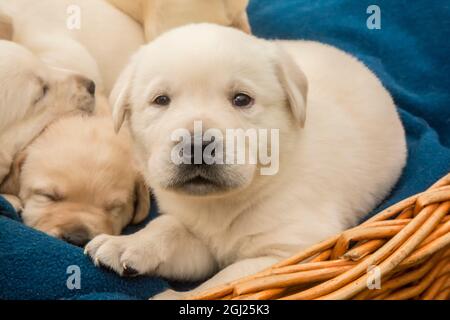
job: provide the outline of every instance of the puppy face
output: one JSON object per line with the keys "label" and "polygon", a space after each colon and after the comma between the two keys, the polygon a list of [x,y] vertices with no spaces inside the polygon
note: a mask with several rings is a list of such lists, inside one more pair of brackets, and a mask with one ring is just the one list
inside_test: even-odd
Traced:
{"label": "puppy face", "polygon": [[[4,135],[5,131],[11,131],[16,136],[20,135],[20,131],[34,127],[45,126],[51,121],[62,115],[80,111],[89,113],[93,113],[95,102],[95,84],[86,78],[61,70],[52,69],[45,65],[30,52],[18,45],[7,41],[0,41],[0,133]],[[25,121],[28,128],[22,128]]]}
{"label": "puppy face", "polygon": [[138,223],[147,217],[149,209],[149,192],[134,168],[129,139],[125,132],[117,136],[114,132],[110,118],[89,118],[73,117],[61,120],[49,127],[26,151],[16,168],[20,168],[20,197],[25,205],[22,214],[25,224],[74,244],[81,246],[97,235],[104,233],[118,235],[129,222]]}
{"label": "puppy face", "polygon": [[[179,165],[173,162],[171,156],[174,148],[173,133],[180,129],[194,133],[195,121],[201,121],[204,131],[213,128],[223,132],[229,129],[280,129],[280,147],[289,148],[288,140],[284,138],[303,125],[305,118],[306,80],[303,74],[287,55],[274,45],[231,28],[205,24],[182,27],[167,33],[142,49],[134,58],[129,67],[125,70],[111,96],[117,130],[124,119],[128,119],[139,157],[148,182],[155,189],[177,192],[193,196],[222,195],[238,191],[251,185],[258,175],[256,170],[260,164]],[[249,149],[241,151],[239,147],[230,152],[250,153]]]}

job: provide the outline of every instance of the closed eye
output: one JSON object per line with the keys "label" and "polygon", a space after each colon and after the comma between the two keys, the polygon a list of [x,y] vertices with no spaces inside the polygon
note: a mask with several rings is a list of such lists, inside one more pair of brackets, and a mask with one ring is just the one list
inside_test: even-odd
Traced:
{"label": "closed eye", "polygon": [[35,190],[34,193],[37,196],[39,196],[46,199],[47,200],[53,202],[59,202],[63,200],[64,198],[62,195],[56,192],[50,192],[42,190]]}

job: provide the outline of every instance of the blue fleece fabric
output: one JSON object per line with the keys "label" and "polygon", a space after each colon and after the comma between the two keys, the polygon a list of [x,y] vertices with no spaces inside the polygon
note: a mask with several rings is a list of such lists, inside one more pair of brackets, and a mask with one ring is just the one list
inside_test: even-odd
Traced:
{"label": "blue fleece fabric", "polygon": [[[252,0],[248,9],[254,34],[267,38],[316,40],[333,45],[355,55],[380,77],[386,88],[391,92],[398,107],[408,138],[408,164],[399,183],[380,208],[385,207],[426,188],[436,180],[450,171],[450,40],[450,5],[448,1],[414,0],[375,0]],[[166,283],[161,280],[149,278],[123,279],[110,272],[96,268],[83,254],[82,250],[23,226],[8,204],[0,199],[0,268],[0,299],[144,299],[163,289]],[[366,26],[368,5],[377,4],[381,10],[381,30],[369,30]],[[65,273],[69,265],[78,265],[81,270],[81,290],[69,290],[65,284],[69,275]]]}

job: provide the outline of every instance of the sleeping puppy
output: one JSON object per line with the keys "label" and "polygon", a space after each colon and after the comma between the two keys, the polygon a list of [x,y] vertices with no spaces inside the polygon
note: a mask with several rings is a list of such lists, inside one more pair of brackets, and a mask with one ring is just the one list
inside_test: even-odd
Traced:
{"label": "sleeping puppy", "polygon": [[[108,267],[123,275],[150,274],[178,280],[200,280],[215,275],[191,293],[225,283],[259,271],[293,254],[303,248],[341,231],[355,223],[385,197],[399,177],[406,158],[404,131],[391,96],[369,69],[349,55],[329,46],[313,42],[274,43],[259,39],[234,29],[208,24],[199,24],[179,28],[168,32],[140,50],[119,80],[111,96],[115,125],[118,130],[124,120],[129,124],[142,172],[155,194],[162,214],[137,233],[126,236],[99,235],[86,246],[86,251],[97,263]],[[208,164],[206,149],[213,145],[216,152],[229,141],[220,141],[218,135],[207,137],[205,131],[214,128],[220,132],[231,129],[267,129],[280,134],[268,143],[258,144],[258,151],[279,149],[278,168],[272,174],[262,173],[268,163],[262,157],[254,164],[247,160],[242,164],[232,162]],[[193,133],[194,139],[185,141],[187,148],[180,153],[178,136],[180,129],[184,133]],[[189,165],[173,156],[192,157],[191,149],[200,150],[200,160]],[[169,290],[156,298],[180,298],[186,295]],[[196,139],[196,122],[201,121],[205,135],[202,139]],[[240,153],[250,151],[248,143],[236,148]]]}
{"label": "sleeping puppy", "polygon": [[[90,80],[77,74],[49,67],[43,63],[30,52],[23,47],[11,42],[0,40],[0,143],[1,147],[0,156],[0,183],[4,180],[8,173],[14,157],[19,152],[24,148],[49,125],[58,118],[72,114],[84,113],[90,114],[94,111],[95,103],[95,84]],[[17,208],[17,201],[12,202]]]}
{"label": "sleeping puppy", "polygon": [[251,34],[251,29],[246,11],[248,0],[179,0],[107,0],[111,3],[132,17],[144,27],[145,35],[148,42],[164,32],[177,27],[191,23],[207,22],[227,26],[231,26]]}
{"label": "sleeping puppy", "polygon": [[[143,220],[148,214],[149,202],[149,191],[137,175],[137,171],[131,164],[132,158],[128,148],[131,139],[126,135],[116,137],[112,128],[111,109],[105,95],[132,53],[144,42],[142,28],[133,20],[103,0],[53,0],[31,1],[26,0],[0,1],[0,8],[12,18],[14,25],[13,39],[27,47],[41,59],[52,66],[76,71],[94,78],[98,84],[96,92],[96,118],[86,121],[78,117],[52,124],[44,134],[16,160],[11,173],[0,190],[18,196],[23,202],[22,216],[25,224],[77,245],[82,245],[99,233],[119,234],[125,225]],[[80,29],[70,29],[67,24],[75,20],[78,8],[80,16]],[[136,199],[136,208],[132,208]],[[52,159],[47,159],[51,153]]]}
{"label": "sleeping puppy", "polygon": [[22,217],[25,224],[78,246],[82,246],[95,236],[103,233],[118,235],[126,225],[143,221],[149,214],[149,192],[142,178],[133,167],[133,157],[128,135],[126,131],[117,136],[114,132],[111,119],[106,117],[92,117],[88,118],[72,117],[59,120],[51,126],[17,157],[10,175],[1,187],[2,192],[18,195],[23,203]]}

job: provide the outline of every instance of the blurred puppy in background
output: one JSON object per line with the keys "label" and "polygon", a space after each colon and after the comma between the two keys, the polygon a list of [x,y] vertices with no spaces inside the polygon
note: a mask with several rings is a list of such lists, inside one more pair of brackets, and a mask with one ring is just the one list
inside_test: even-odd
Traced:
{"label": "blurred puppy in background", "polygon": [[[73,117],[53,123],[30,147],[21,152],[14,162],[9,175],[0,188],[2,192],[18,196],[23,202],[22,216],[25,224],[77,245],[82,245],[96,235],[102,233],[119,234],[124,226],[132,222],[139,222],[148,215],[149,205],[148,189],[133,166],[133,157],[129,149],[130,141],[128,135],[116,135],[113,130],[109,104],[106,96],[119,71],[127,61],[130,54],[144,42],[142,28],[132,19],[103,0],[50,0],[34,1],[22,0],[6,1],[0,0],[0,9],[10,17],[8,24],[15,27],[3,29],[16,41],[27,47],[43,61],[56,68],[72,70],[93,77],[97,84],[97,89],[91,81],[92,101],[94,106],[94,91],[96,95],[96,117],[88,120],[80,117]],[[69,16],[67,9],[76,5],[80,10],[80,29],[69,30],[67,23]],[[65,93],[70,94],[74,89],[66,88]]]}
{"label": "blurred puppy in background", "polygon": [[[28,50],[12,42],[0,40],[0,172],[0,184],[9,173],[14,157],[24,148],[51,123],[61,117],[79,113],[93,114],[95,104],[94,94],[95,86],[91,80],[76,74],[51,68],[43,63]],[[20,202],[10,195],[6,197],[16,209],[20,207]]]}
{"label": "blurred puppy in background", "polygon": [[[210,22],[233,27],[250,32],[246,9],[249,0],[132,0],[109,0],[117,9],[107,1],[99,0],[0,0],[0,11],[10,16],[15,28],[14,41],[26,46],[44,60],[68,69],[77,71],[96,81],[99,91],[108,95],[120,73],[133,53],[142,45],[169,29],[186,24],[198,22]],[[145,30],[145,40],[143,26]]]}
{"label": "blurred puppy in background", "polygon": [[104,0],[0,0],[0,11],[9,16],[14,26],[13,41],[21,44],[30,49],[44,61],[54,66],[76,71],[96,81],[98,92],[108,95],[119,74],[128,61],[130,56],[145,42],[142,27],[128,16]]}
{"label": "blurred puppy in background", "polygon": [[207,22],[236,28],[251,34],[251,29],[246,11],[248,0],[143,0],[136,0],[132,1],[126,0],[108,0],[108,1],[143,25],[146,38],[147,41],[151,41],[157,36],[162,33],[176,27],[192,23]]}

